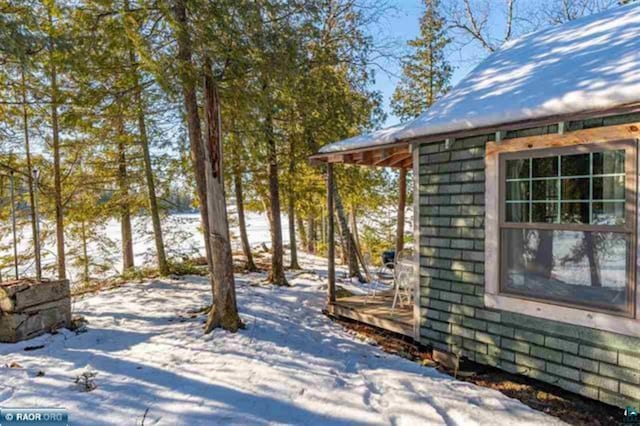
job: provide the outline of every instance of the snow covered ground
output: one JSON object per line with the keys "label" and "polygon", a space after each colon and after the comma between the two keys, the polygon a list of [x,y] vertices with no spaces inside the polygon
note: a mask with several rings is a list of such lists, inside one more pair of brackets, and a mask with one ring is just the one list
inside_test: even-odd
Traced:
{"label": "snow covered ground", "polygon": [[[245,424],[389,424],[407,425],[428,424],[468,425],[547,424],[559,421],[492,390],[456,380],[437,371],[384,352],[354,336],[320,313],[325,301],[326,285],[322,275],[327,267],[321,259],[304,256],[305,272],[289,275],[292,288],[276,288],[260,285],[265,275],[254,274],[238,276],[239,307],[247,328],[234,335],[217,330],[206,337],[201,333],[204,316],[192,313],[209,303],[209,284],[201,277],[186,277],[180,280],[157,280],[142,284],[133,284],[74,300],[74,312],[89,319],[88,331],[80,334],[65,330],[59,333],[16,344],[0,344],[0,407],[66,407],[69,411],[72,425],[143,424],[176,425]],[[73,382],[77,376],[88,371],[97,372],[95,390],[87,392]],[[26,346],[45,345],[41,350],[23,351]]]}
{"label": "snow covered ground", "polygon": [[[204,246],[199,213],[174,213],[164,217],[162,223],[165,249],[169,258],[175,259],[204,256]],[[92,237],[88,245],[88,254],[93,264],[105,265],[105,271],[99,272],[93,267],[90,274],[94,278],[105,278],[122,273],[120,221],[111,219],[102,224],[91,229]],[[136,267],[153,267],[156,263],[152,225],[149,216],[135,216],[133,220],[134,239],[133,248]],[[252,246],[271,245],[268,220],[265,213],[255,212],[246,212],[246,223],[249,241]],[[80,242],[68,235],[66,241],[67,255],[67,272],[73,284],[80,279],[82,268],[75,258],[81,254]],[[45,277],[55,277],[56,258],[54,234],[43,243],[42,258]],[[10,256],[7,264],[1,272],[6,276],[13,277],[13,260],[10,243],[9,223],[0,223],[0,246],[6,245],[6,251],[0,254]],[[26,223],[19,228],[20,241],[18,251],[23,256],[30,252],[32,241],[30,226]],[[228,206],[231,224],[232,249],[241,250],[235,206]],[[19,269],[21,275],[33,276],[35,272],[34,262],[30,260],[22,263]],[[282,226],[283,241],[287,244],[289,239],[288,226]],[[287,224],[287,215],[282,215],[282,223]]]}

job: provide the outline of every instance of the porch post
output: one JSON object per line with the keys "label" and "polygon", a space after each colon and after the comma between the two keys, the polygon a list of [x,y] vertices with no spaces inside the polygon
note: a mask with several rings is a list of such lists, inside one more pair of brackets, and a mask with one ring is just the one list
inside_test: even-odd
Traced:
{"label": "porch post", "polygon": [[334,226],[334,187],[333,164],[329,163],[327,165],[327,220],[328,224],[327,229],[328,265],[328,303],[330,304],[336,301],[335,286],[335,257]]}
{"label": "porch post", "polygon": [[398,201],[397,224],[396,243],[395,245],[396,261],[404,247],[405,212],[406,206],[406,186],[407,168],[401,167],[399,175],[399,197]]}

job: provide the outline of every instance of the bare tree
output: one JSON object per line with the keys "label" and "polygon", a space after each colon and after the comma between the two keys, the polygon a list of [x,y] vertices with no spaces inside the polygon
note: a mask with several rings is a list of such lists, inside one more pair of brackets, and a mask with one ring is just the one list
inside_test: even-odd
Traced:
{"label": "bare tree", "polygon": [[518,0],[451,0],[443,4],[443,15],[447,21],[455,42],[461,48],[474,43],[478,44],[485,52],[490,53],[495,52],[504,43],[519,35],[552,25],[560,24],[636,0],[551,0],[539,3],[525,2]]}
{"label": "bare tree", "polygon": [[560,24],[599,12],[627,2],[618,0],[553,0],[542,5],[540,11],[540,20],[552,24]]}
{"label": "bare tree", "polygon": [[[474,42],[478,43],[484,50],[490,53],[494,52],[505,42],[511,39],[516,32],[514,24],[517,20],[516,13],[516,0],[504,0],[503,2],[482,0],[457,0],[446,3],[443,13],[448,22],[448,27],[458,35],[457,41],[464,45]],[[500,35],[495,32],[495,24],[498,14],[504,21],[504,30]]]}
{"label": "bare tree", "polygon": [[204,98],[206,122],[205,142],[204,146],[206,171],[207,207],[210,232],[207,236],[210,242],[212,261],[209,265],[213,294],[213,303],[204,332],[208,333],[217,327],[234,332],[243,326],[237,307],[232,253],[230,241],[223,172],[223,162],[222,139],[220,112],[220,99],[216,81],[213,75],[210,59],[205,57],[204,70]]}

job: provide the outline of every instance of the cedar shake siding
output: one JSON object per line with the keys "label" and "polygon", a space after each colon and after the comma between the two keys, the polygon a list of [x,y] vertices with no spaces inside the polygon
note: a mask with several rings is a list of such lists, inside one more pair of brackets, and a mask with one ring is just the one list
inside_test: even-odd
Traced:
{"label": "cedar shake siding", "polygon": [[[448,141],[414,143],[419,152],[419,239],[420,289],[419,294],[421,343],[517,374],[522,374],[588,397],[621,407],[640,404],[640,338],[485,307],[485,149],[487,142],[495,140],[495,133]],[[638,122],[640,113],[567,122],[566,132]],[[508,144],[510,139],[558,133],[558,124],[528,129],[504,132],[504,143]]]}

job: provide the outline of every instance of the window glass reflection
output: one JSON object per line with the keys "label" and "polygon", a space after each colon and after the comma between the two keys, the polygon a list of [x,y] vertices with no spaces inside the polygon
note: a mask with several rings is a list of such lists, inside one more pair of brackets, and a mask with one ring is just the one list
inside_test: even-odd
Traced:
{"label": "window glass reflection", "polygon": [[625,234],[608,232],[542,230],[502,229],[502,241],[504,252],[503,291],[539,298],[567,302],[573,304],[595,306],[616,311],[626,311],[628,306],[627,279],[628,257],[628,242]]}

